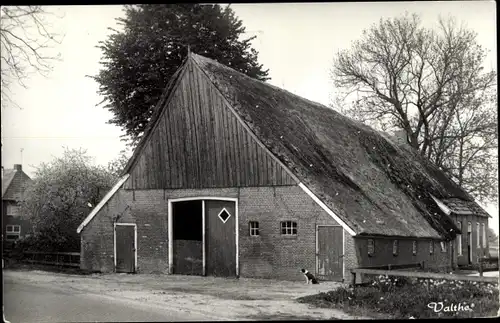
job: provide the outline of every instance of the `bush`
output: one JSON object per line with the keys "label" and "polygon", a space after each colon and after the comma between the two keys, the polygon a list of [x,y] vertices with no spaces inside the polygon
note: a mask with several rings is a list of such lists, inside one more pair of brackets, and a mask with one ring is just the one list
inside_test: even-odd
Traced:
{"label": "bush", "polygon": [[[429,279],[417,279],[379,276],[374,279],[371,285],[354,288],[341,287],[329,292],[300,298],[299,302],[312,304],[322,307],[337,307],[349,312],[357,313],[359,308],[365,308],[375,312],[384,313],[393,318],[425,318],[454,317],[458,318],[496,316],[499,306],[499,297],[498,284],[462,281],[437,280]],[[433,302],[437,303],[442,302],[443,306],[458,305],[469,306],[472,311],[458,311],[454,310],[448,311],[443,310],[436,312],[427,305]]]}

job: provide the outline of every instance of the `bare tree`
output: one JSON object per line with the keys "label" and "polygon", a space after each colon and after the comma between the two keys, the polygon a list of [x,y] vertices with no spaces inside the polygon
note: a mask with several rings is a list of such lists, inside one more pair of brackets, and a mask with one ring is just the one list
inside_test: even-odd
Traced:
{"label": "bare tree", "polygon": [[3,6],[1,10],[0,37],[1,45],[1,81],[2,109],[9,103],[18,106],[12,99],[10,86],[15,80],[22,86],[26,88],[25,81],[31,73],[37,72],[44,76],[48,75],[52,68],[52,61],[59,59],[59,55],[47,54],[46,50],[51,48],[56,44],[60,44],[62,40],[61,36],[49,30],[50,25],[45,19],[46,16],[54,14],[47,11],[41,6]]}
{"label": "bare tree", "polygon": [[335,58],[331,76],[334,83],[345,95],[337,105],[345,105],[350,98],[357,96],[342,112],[385,131],[404,130],[408,144],[445,171],[460,185],[480,200],[496,200],[498,195],[496,174],[498,138],[496,101],[496,71],[484,72],[483,63],[487,52],[476,42],[476,34],[451,18],[439,20],[438,30],[421,27],[419,15],[406,15],[397,18],[381,20],[363,33],[362,38],[354,43],[351,49],[340,51]]}

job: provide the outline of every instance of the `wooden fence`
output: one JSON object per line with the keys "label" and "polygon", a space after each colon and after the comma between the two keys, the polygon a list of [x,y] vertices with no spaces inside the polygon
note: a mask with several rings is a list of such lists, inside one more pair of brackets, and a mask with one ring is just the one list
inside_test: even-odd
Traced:
{"label": "wooden fence", "polygon": [[499,269],[499,260],[498,256],[493,258],[480,258],[478,264],[479,262],[479,273],[481,277],[483,276],[483,272],[492,271],[498,271]]}
{"label": "wooden fence", "polygon": [[356,275],[380,275],[387,276],[408,277],[413,278],[436,279],[452,280],[467,281],[486,282],[493,283],[498,283],[499,279],[498,277],[492,277],[470,276],[449,274],[428,272],[410,271],[389,270],[373,269],[360,268],[356,268],[351,270],[352,278],[352,286],[356,286]]}
{"label": "wooden fence", "polygon": [[22,261],[37,264],[51,265],[65,267],[80,267],[80,252],[23,252],[23,257]]}

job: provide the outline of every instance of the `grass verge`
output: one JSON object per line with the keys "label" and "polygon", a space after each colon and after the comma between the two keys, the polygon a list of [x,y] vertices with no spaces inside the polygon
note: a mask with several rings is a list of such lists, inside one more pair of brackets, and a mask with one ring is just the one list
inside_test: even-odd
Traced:
{"label": "grass verge", "polygon": [[299,303],[305,303],[324,308],[336,308],[350,314],[358,314],[362,312],[369,316],[376,318],[401,319],[413,318],[417,319],[428,318],[463,318],[486,317],[496,317],[499,309],[499,295],[498,284],[459,281],[416,279],[409,279],[379,276],[369,285],[359,286],[355,288],[347,287],[341,287],[329,292],[298,298]]}

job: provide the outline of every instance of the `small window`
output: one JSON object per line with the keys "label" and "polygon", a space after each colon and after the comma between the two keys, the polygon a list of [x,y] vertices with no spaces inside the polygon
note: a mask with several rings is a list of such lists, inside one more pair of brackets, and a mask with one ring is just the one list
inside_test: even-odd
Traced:
{"label": "small window", "polygon": [[431,240],[429,244],[429,253],[432,255],[434,252],[434,241]]}
{"label": "small window", "polygon": [[297,222],[293,221],[284,221],[282,222],[281,223],[281,234],[284,235],[297,235]]}
{"label": "small window", "polygon": [[259,236],[259,222],[255,221],[250,221],[249,224],[249,232],[250,236]]}
{"label": "small window", "polygon": [[476,227],[477,247],[480,247],[481,246],[480,233],[481,232],[480,227],[480,223],[476,222]]}
{"label": "small window", "polygon": [[416,255],[417,253],[417,241],[413,241],[412,246],[412,251],[413,255]]}
{"label": "small window", "polygon": [[7,204],[6,208],[6,212],[7,216],[14,216],[18,215],[19,211],[19,206],[12,204]]}
{"label": "small window", "polygon": [[6,240],[8,241],[12,241],[17,240],[20,236],[21,230],[21,226],[19,225],[7,225],[6,228]]}
{"label": "small window", "polygon": [[447,243],[446,241],[442,241],[440,242],[441,252],[446,252],[447,250]]}
{"label": "small window", "polygon": [[[459,256],[462,256],[463,252],[462,251],[462,235],[460,234],[458,234],[456,238],[457,244],[457,252]],[[458,223],[458,227],[461,231],[462,229],[462,223],[460,220]]]}
{"label": "small window", "polygon": [[398,240],[394,240],[393,243],[393,255],[396,256],[398,255]]}
{"label": "small window", "polygon": [[482,225],[483,239],[482,238],[483,242],[483,248],[486,248],[487,244],[487,236],[485,223],[480,224]]}
{"label": "small window", "polygon": [[372,239],[368,239],[367,244],[368,242],[368,254],[369,256],[373,256],[374,254],[374,240]]}

